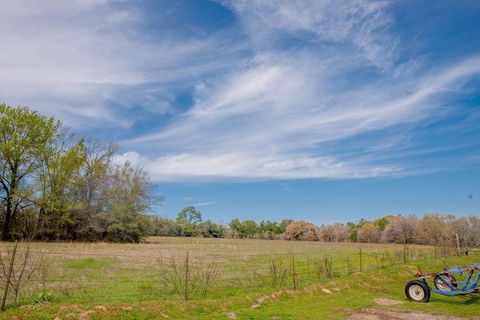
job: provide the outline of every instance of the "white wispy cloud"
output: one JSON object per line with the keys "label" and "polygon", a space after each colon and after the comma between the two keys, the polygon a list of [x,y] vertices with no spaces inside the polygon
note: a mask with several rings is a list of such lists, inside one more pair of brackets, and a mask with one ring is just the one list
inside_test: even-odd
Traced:
{"label": "white wispy cloud", "polygon": [[349,152],[348,147],[341,152],[330,153],[322,148],[323,144],[401,124],[414,123],[442,113],[442,108],[448,101],[447,96],[454,96],[462,91],[462,84],[480,73],[480,58],[476,57],[454,64],[442,70],[405,79],[398,83],[384,79],[370,83],[353,86],[349,89],[336,90],[332,83],[336,77],[335,58],[326,64],[315,64],[315,57],[295,55],[289,58],[257,59],[243,70],[229,75],[208,86],[203,85],[197,90],[196,105],[174,124],[162,131],[125,141],[125,145],[145,146],[149,149],[161,146],[166,149],[174,148],[175,152],[147,159],[142,162],[157,180],[239,178],[253,179],[330,178],[366,177],[401,174],[403,169],[393,164],[376,164],[374,159],[379,156],[383,149],[388,149],[392,144],[376,145],[376,151],[367,155],[357,154],[357,158],[346,159],[343,155]]}
{"label": "white wispy cloud", "polygon": [[[166,34],[154,39],[143,34],[141,24],[145,18],[145,12],[135,8],[134,3],[101,0],[83,1],[44,1],[40,4],[36,1],[7,1],[0,3],[0,37],[1,41],[0,60],[0,101],[15,105],[27,105],[42,112],[59,117],[68,125],[79,128],[91,127],[129,127],[134,121],[123,112],[135,106],[147,106],[149,112],[168,110],[167,102],[172,86],[181,82],[188,83],[197,77],[222,68],[227,63],[223,58],[239,48],[234,45],[227,46],[228,41],[214,36],[200,39],[177,39]],[[162,96],[166,96],[165,101],[160,101]]]}
{"label": "white wispy cloud", "polygon": [[210,206],[215,205],[221,203],[221,201],[209,201],[207,202],[203,202],[193,203],[192,206],[197,207]]}
{"label": "white wispy cloud", "polygon": [[286,32],[301,38],[305,38],[319,42],[324,42],[325,46],[330,42],[352,45],[360,49],[367,60],[374,65],[382,67],[390,67],[396,56],[395,48],[397,41],[388,31],[392,19],[385,9],[390,3],[386,1],[378,1],[358,0],[348,1],[322,0],[318,1],[300,0],[295,1],[281,0],[254,1],[250,0],[227,0],[220,2],[237,12],[256,45],[271,44],[273,39],[281,33]]}

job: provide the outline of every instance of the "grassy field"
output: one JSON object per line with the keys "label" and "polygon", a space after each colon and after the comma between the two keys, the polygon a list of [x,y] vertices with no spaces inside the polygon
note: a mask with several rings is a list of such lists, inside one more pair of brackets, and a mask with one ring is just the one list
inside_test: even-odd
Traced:
{"label": "grassy field", "polygon": [[[252,319],[344,319],[357,310],[367,308],[405,310],[415,310],[429,313],[473,317],[480,311],[478,296],[455,298],[432,297],[431,303],[422,305],[406,302],[403,292],[405,283],[418,268],[434,271],[446,264],[472,263],[476,258],[441,256],[442,250],[430,247],[393,245],[274,241],[262,240],[162,238],[149,238],[145,244],[70,243],[31,243],[29,251],[29,262],[16,304],[14,294],[10,289],[7,311],[1,315],[0,319]],[[19,244],[14,270],[19,274],[26,249],[26,244]],[[8,265],[7,249],[12,247],[12,243],[1,243],[0,247],[5,265]],[[387,306],[377,302],[389,298],[399,304]]]}

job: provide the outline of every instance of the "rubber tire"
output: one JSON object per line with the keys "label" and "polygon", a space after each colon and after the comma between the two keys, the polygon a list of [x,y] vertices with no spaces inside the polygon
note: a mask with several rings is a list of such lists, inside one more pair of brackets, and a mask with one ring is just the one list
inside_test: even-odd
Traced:
{"label": "rubber tire", "polygon": [[[427,283],[423,281],[419,280],[413,280],[409,282],[408,282],[406,286],[405,287],[405,294],[408,300],[414,302],[423,303],[427,303],[430,299],[430,289]],[[409,292],[409,288],[414,285],[417,285],[421,287],[424,291],[424,295],[423,299],[420,300],[416,300],[411,297]]]}
{"label": "rubber tire", "polygon": [[[456,278],[451,274],[449,274],[447,275],[451,283],[454,288],[457,288]],[[436,289],[441,290],[445,290],[440,288],[439,287],[437,284],[437,279],[440,279],[440,276],[438,275],[437,274],[434,278],[434,282],[433,280]],[[453,291],[449,288],[447,289],[450,289],[445,291]]]}

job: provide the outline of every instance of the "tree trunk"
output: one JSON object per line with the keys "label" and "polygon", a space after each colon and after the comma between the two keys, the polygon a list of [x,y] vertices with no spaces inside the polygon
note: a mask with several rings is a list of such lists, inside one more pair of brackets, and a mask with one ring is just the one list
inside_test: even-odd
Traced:
{"label": "tree trunk", "polygon": [[10,196],[8,196],[7,201],[7,206],[5,211],[3,227],[2,234],[2,241],[6,241],[10,240],[10,225],[12,213],[12,202]]}
{"label": "tree trunk", "polygon": [[[2,233],[2,241],[7,241],[11,240],[10,228],[12,217],[15,215],[17,207],[14,204],[14,195],[16,192],[17,183],[16,180],[17,173],[14,173],[12,181],[10,183],[10,190],[8,190],[7,195],[6,202],[7,202],[5,210],[4,221]],[[16,171],[16,166],[15,169]]]}
{"label": "tree trunk", "polygon": [[17,176],[18,166],[16,162],[11,168],[12,176],[9,183],[9,190],[4,184],[5,191],[7,196],[6,199],[6,205],[3,224],[2,237],[2,241],[7,241],[11,240],[10,229],[12,217],[14,216],[16,209],[14,202],[14,196],[16,193],[16,189],[19,184],[17,180]]}

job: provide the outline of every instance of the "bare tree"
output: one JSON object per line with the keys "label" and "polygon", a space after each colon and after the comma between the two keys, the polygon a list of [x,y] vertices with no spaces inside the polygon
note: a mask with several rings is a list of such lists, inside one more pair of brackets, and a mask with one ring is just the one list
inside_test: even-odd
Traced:
{"label": "bare tree", "polygon": [[311,223],[302,220],[300,221],[295,221],[291,223],[286,227],[285,236],[285,240],[297,240],[316,241],[320,241],[320,233],[318,227]]}
{"label": "bare tree", "polygon": [[382,235],[382,240],[386,242],[407,243],[412,243],[416,236],[417,218],[414,216],[399,216],[398,218],[392,219],[385,229]]}
{"label": "bare tree", "polygon": [[322,225],[320,228],[320,237],[322,241],[329,242],[343,242],[348,241],[350,237],[351,231],[349,227],[343,224],[337,223],[330,225]]}
{"label": "bare tree", "polygon": [[[7,250],[7,254],[4,256],[0,255],[0,266],[5,285],[9,286],[13,290],[14,302],[16,305],[17,303],[25,283],[31,279],[37,267],[36,261],[30,252],[29,244],[27,244],[23,251],[16,251],[15,258],[12,250]],[[11,264],[12,258],[19,262]],[[11,273],[10,271],[10,266],[12,266]],[[10,278],[7,276],[10,274]]]}
{"label": "bare tree", "polygon": [[444,223],[442,218],[438,215],[430,214],[422,217],[418,222],[416,228],[416,239],[417,243],[424,244],[428,244],[437,245],[441,243],[446,237]]}

